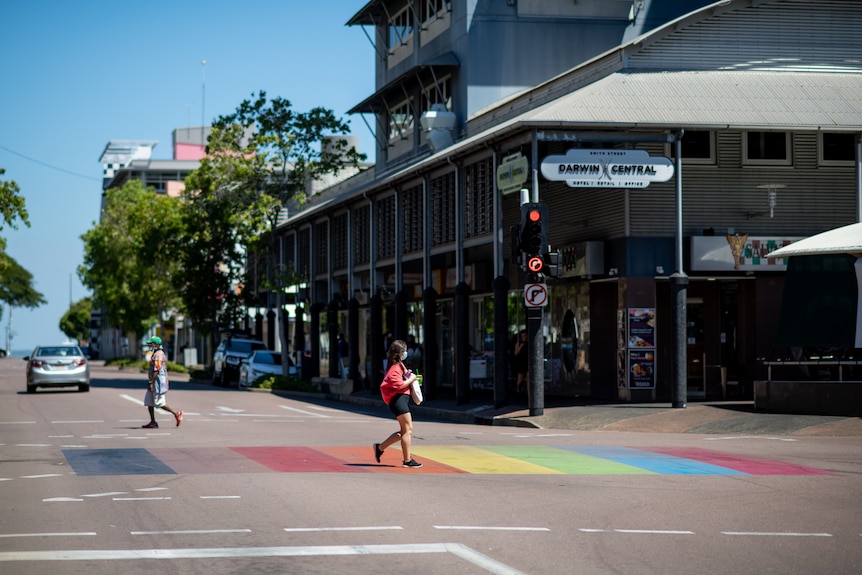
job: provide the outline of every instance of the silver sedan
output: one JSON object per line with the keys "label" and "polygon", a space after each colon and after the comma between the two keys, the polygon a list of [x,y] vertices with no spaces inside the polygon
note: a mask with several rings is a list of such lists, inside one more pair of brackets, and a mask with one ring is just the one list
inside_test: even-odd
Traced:
{"label": "silver sedan", "polygon": [[90,387],[90,373],[88,360],[78,345],[72,344],[65,344],[52,346],[37,346],[30,356],[23,357],[27,361],[26,376],[27,393],[35,393],[38,387],[58,387],[77,386],[80,392],[88,392]]}
{"label": "silver sedan", "polygon": [[[248,387],[258,378],[265,375],[282,375],[282,357],[280,351],[258,350],[253,352],[247,360],[243,360],[239,370],[239,387],[242,389]],[[298,371],[290,358],[291,363],[288,367],[288,375],[295,375]]]}

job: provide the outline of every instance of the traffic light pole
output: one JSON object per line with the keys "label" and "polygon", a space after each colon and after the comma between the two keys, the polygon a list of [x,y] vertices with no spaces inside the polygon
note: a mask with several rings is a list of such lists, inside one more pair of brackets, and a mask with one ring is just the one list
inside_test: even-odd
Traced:
{"label": "traffic light pole", "polygon": [[526,311],[528,342],[528,404],[530,417],[543,415],[544,409],[544,344],[542,328],[543,307],[528,307]]}

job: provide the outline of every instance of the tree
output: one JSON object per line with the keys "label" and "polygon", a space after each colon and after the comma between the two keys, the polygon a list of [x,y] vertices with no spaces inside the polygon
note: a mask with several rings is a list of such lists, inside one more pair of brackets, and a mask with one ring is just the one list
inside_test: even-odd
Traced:
{"label": "tree", "polygon": [[[208,141],[207,154],[200,167],[186,179],[187,190],[195,190],[188,197],[187,225],[194,230],[189,239],[191,244],[184,249],[186,270],[194,270],[185,286],[183,298],[188,311],[195,323],[211,322],[212,330],[235,326],[249,301],[256,296],[248,287],[247,264],[252,257],[267,262],[265,286],[277,297],[278,325],[282,326],[284,288],[298,281],[291,270],[280,270],[276,245],[276,226],[280,212],[287,204],[297,205],[303,202],[310,183],[338,173],[347,166],[356,166],[365,158],[343,139],[331,136],[348,132],[348,124],[324,108],[315,108],[306,113],[294,113],[288,100],[276,97],[269,102],[263,90],[252,100],[244,100],[234,113],[216,118]],[[287,353],[286,334],[281,331],[283,355]],[[321,145],[325,138],[329,145]],[[286,371],[288,362],[282,361]]]}
{"label": "tree", "polygon": [[60,329],[68,338],[80,341],[89,339],[89,326],[92,307],[92,298],[84,298],[72,304],[69,309],[62,317],[59,324]]}
{"label": "tree", "polygon": [[[0,230],[3,230],[3,223],[17,230],[16,219],[20,219],[26,226],[30,226],[24,198],[19,195],[20,189],[18,185],[13,179],[9,181],[0,181],[0,214],[1,212],[4,220],[0,224]],[[0,176],[4,175],[6,170],[0,167]]]}
{"label": "tree", "polygon": [[77,269],[82,283],[93,291],[94,299],[105,309],[107,321],[135,334],[140,334],[160,322],[163,311],[176,308],[180,303],[173,285],[180,272],[175,249],[184,233],[180,212],[182,203],[180,199],[157,194],[145,188],[140,181],[129,181],[123,187],[106,190],[106,204],[100,222],[82,236],[84,243],[84,264]]}
{"label": "tree", "polygon": [[[22,267],[5,252],[6,243],[4,238],[0,236],[0,300],[11,307],[23,307],[34,308],[46,303],[44,296],[33,288],[32,279],[32,274]],[[2,216],[0,223],[0,231],[6,224],[17,230],[17,220],[21,220],[27,227],[31,226],[24,198],[19,195],[20,189],[15,181],[0,181],[0,212]],[[5,169],[0,167],[0,177],[5,173]]]}

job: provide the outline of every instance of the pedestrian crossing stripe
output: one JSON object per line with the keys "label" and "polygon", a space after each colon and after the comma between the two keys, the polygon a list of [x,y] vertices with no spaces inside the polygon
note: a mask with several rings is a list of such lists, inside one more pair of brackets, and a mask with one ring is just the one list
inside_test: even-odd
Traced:
{"label": "pedestrian crossing stripe", "polygon": [[348,473],[498,474],[549,475],[835,475],[831,472],[776,460],[752,458],[700,448],[596,446],[416,446],[410,452],[424,466],[420,469],[402,469],[400,446],[393,446],[385,452],[380,464],[374,460],[372,446],[267,446],[245,447],[80,449],[62,449],[72,470],[79,476],[120,475],[337,472]]}

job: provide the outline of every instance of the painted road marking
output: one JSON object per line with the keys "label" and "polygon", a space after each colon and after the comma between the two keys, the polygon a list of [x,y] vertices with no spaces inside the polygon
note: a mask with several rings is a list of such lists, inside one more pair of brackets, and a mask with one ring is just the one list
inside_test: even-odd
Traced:
{"label": "painted road marking", "polygon": [[164,535],[187,534],[212,534],[235,533],[251,533],[252,529],[213,529],[209,530],[184,530],[162,531],[134,531],[130,532],[130,535]]}
{"label": "painted road marking", "polygon": [[440,530],[473,530],[496,531],[536,531],[549,532],[550,528],[536,527],[517,527],[485,526],[439,526],[435,525],[434,528]]}
{"label": "painted road marking", "polygon": [[[732,476],[755,475],[837,475],[830,471],[774,460],[747,457],[698,448],[634,448],[614,446],[462,446],[418,446],[414,446],[413,453],[424,466],[420,469],[402,469],[400,448],[387,450],[379,464],[374,461],[371,446],[265,446],[247,447],[62,449],[74,475],[116,475],[319,472],[441,474],[463,473],[478,474],[659,475],[715,475]],[[30,477],[60,476],[54,474]]]}
{"label": "painted road marking", "polygon": [[828,533],[805,533],[783,532],[720,532],[724,535],[737,536],[766,536],[789,537],[832,537],[832,535]]}
{"label": "painted road marking", "polygon": [[374,545],[307,546],[303,547],[248,547],[226,548],[113,550],[74,550],[1,552],[0,562],[23,561],[91,561],[114,560],[223,558],[337,556],[352,556],[406,554],[429,554],[434,553],[451,554],[495,575],[525,575],[517,570],[459,543],[438,543],[434,544]]}
{"label": "painted road marking", "polygon": [[29,533],[7,534],[0,534],[0,537],[5,538],[37,537],[64,537],[87,536],[96,536],[97,532],[60,532],[58,533]]}
{"label": "painted road marking", "polygon": [[366,531],[389,530],[403,530],[403,527],[399,526],[371,526],[367,527],[336,527],[314,528],[284,528],[284,532],[331,532],[354,531]]}
{"label": "painted road marking", "polygon": [[290,406],[284,405],[279,405],[279,407],[286,410],[295,412],[300,414],[307,415],[318,418],[329,418],[330,416],[325,414],[312,412],[295,408]]}

